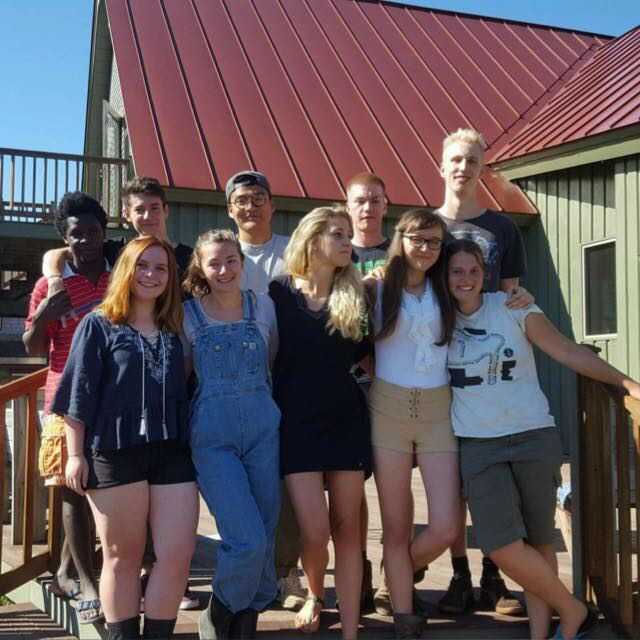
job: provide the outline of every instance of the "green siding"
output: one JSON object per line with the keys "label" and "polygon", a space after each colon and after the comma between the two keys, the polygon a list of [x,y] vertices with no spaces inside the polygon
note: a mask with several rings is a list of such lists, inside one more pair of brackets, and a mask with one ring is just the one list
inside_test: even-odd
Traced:
{"label": "green siding", "polygon": [[[218,228],[235,228],[234,222],[229,218],[226,207],[213,205],[202,205],[171,202],[170,207],[170,214],[168,222],[168,232],[173,241],[193,245],[198,235],[208,230]],[[273,229],[276,234],[291,235],[303,213],[277,211],[274,215],[273,222]]]}
{"label": "green siding", "polygon": [[[536,297],[536,301],[563,333],[579,342],[589,342],[601,349],[601,355],[615,366],[637,377],[640,373],[637,337],[640,333],[640,296],[638,259],[640,242],[639,223],[639,156],[623,160],[594,164],[517,181],[540,211],[540,219],[524,231],[528,257],[528,274],[524,283]],[[605,239],[616,239],[616,266],[618,333],[613,339],[584,340],[583,256],[582,249],[585,244]],[[540,380],[567,445],[576,424],[576,386],[574,374],[554,363],[545,354],[538,354]]]}

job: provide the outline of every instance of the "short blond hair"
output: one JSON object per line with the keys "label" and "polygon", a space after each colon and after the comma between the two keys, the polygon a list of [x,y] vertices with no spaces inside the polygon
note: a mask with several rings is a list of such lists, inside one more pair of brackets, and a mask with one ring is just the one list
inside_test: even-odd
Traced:
{"label": "short blond hair", "polygon": [[449,145],[456,143],[478,144],[484,152],[487,148],[487,144],[482,134],[476,130],[469,128],[459,128],[444,138],[442,146],[443,155]]}

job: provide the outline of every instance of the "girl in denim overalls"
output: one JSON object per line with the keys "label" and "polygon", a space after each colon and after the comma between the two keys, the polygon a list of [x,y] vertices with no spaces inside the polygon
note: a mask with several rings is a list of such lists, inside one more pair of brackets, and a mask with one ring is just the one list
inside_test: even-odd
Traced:
{"label": "girl in denim overalls", "polygon": [[279,432],[280,412],[271,395],[270,362],[277,348],[277,329],[273,304],[268,296],[240,290],[243,256],[238,242],[232,231],[209,231],[198,238],[184,287],[195,297],[185,303],[184,341],[186,356],[191,353],[198,384],[191,411],[191,447],[199,488],[217,524],[222,540],[218,553],[211,600],[200,619],[199,634],[201,639],[254,637],[258,613],[272,603],[277,591],[274,558],[274,542],[279,509]]}

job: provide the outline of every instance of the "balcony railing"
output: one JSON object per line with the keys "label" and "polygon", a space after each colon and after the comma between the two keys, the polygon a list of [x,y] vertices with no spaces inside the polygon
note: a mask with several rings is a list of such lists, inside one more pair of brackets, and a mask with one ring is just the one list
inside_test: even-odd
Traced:
{"label": "balcony railing", "polygon": [[111,225],[119,226],[121,221],[120,188],[129,177],[129,161],[124,159],[53,153],[0,147],[0,221],[21,222],[51,222],[52,212],[63,194],[71,190],[82,190],[99,200],[107,213]]}
{"label": "balcony railing", "polygon": [[640,638],[640,554],[638,496],[640,485],[640,401],[624,396],[619,390],[581,376],[579,387],[579,435],[580,533],[582,549],[583,584],[582,589],[598,606],[613,626],[630,637]]}

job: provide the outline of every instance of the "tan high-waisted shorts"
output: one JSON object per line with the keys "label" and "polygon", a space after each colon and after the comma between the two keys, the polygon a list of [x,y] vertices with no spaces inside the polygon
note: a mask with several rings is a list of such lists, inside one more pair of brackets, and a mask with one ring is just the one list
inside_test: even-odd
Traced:
{"label": "tan high-waisted shorts", "polygon": [[457,440],[453,433],[450,417],[451,391],[448,385],[435,388],[423,389],[399,387],[375,377],[368,395],[371,421],[373,446],[408,453],[433,453],[458,452]]}

